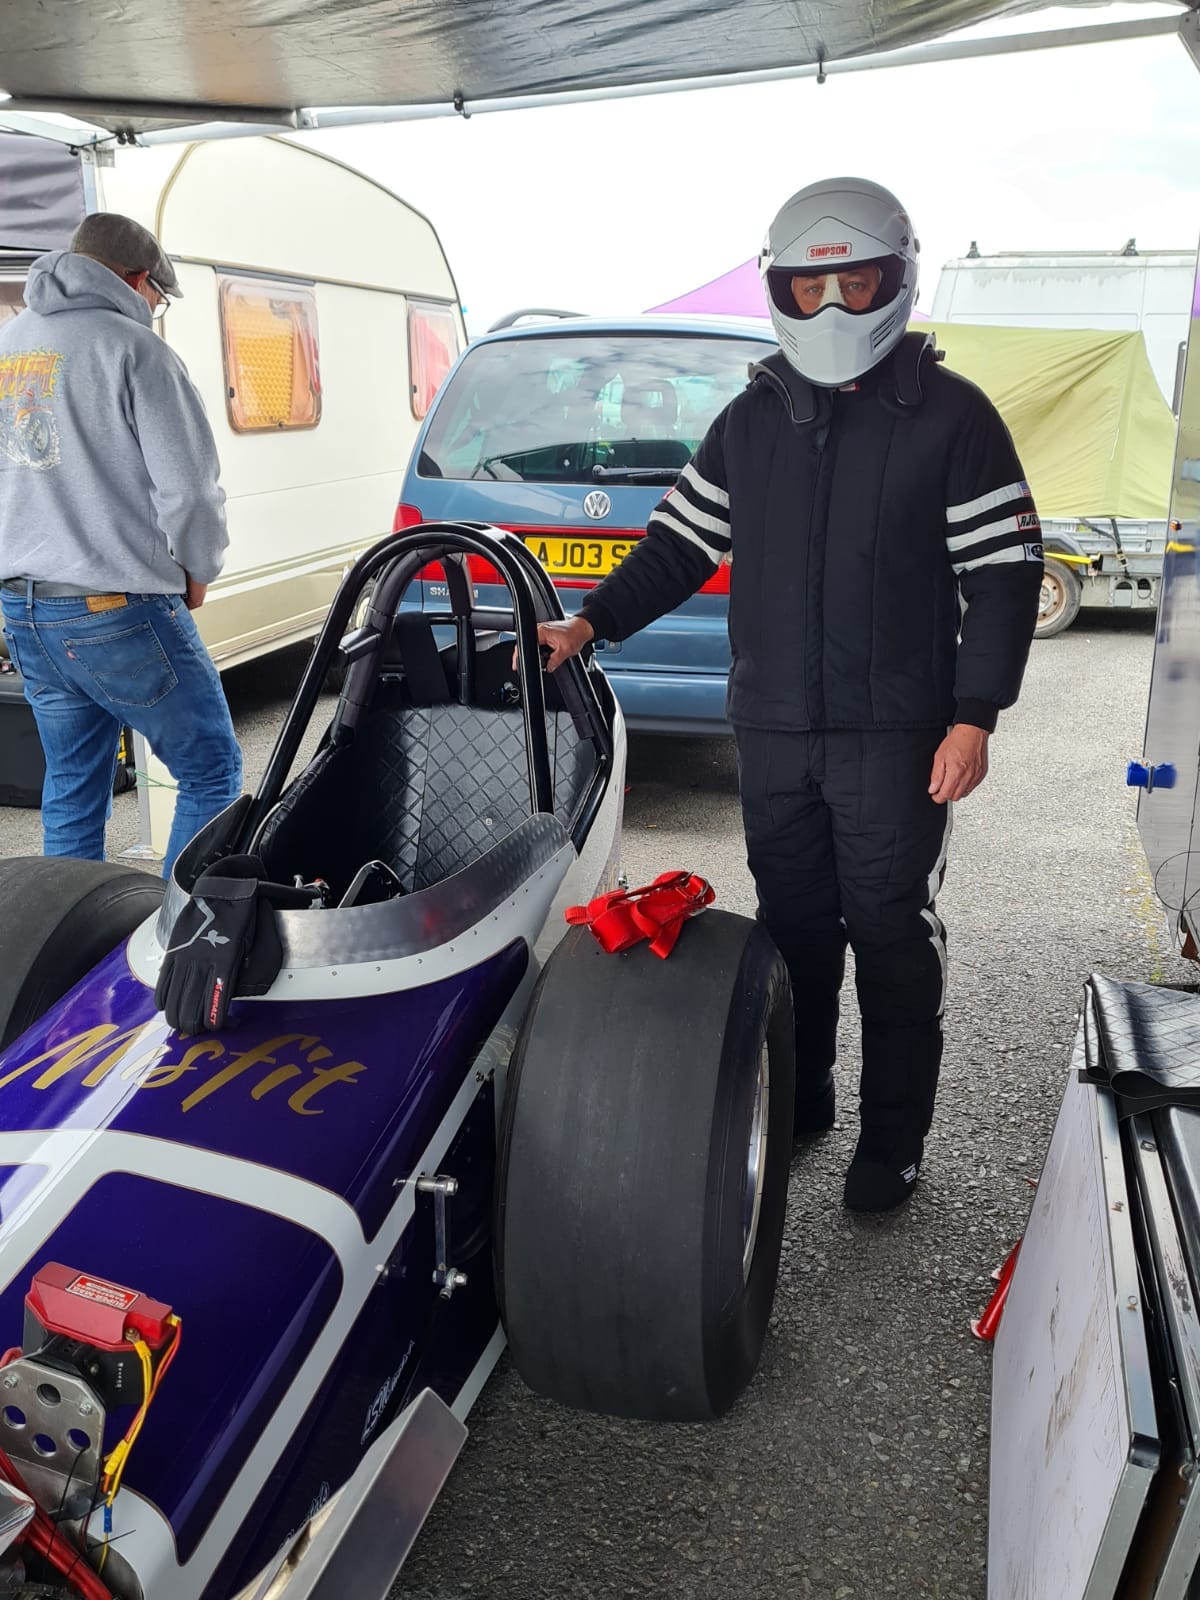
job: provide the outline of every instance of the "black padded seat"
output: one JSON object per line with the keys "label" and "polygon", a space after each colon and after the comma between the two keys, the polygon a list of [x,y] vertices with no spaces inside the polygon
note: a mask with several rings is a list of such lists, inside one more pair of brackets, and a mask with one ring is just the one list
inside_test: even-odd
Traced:
{"label": "black padded seat", "polygon": [[[323,878],[339,896],[363,862],[380,858],[393,869],[407,892],[428,888],[478,859],[529,816],[531,807],[522,710],[488,709],[449,703],[432,706],[383,706],[367,714],[350,745],[322,750],[286,791],[261,830],[257,850],[275,880]],[[570,827],[596,766],[592,743],[581,741],[570,714],[554,710],[546,718],[554,788],[554,811],[565,827]]]}

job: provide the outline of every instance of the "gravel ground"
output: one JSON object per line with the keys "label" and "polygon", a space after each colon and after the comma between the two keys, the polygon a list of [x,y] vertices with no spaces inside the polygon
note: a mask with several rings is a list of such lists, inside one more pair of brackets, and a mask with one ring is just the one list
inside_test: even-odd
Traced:
{"label": "gravel ground", "polygon": [[[1154,632],[1147,619],[1103,615],[1035,648],[1024,697],[993,742],[993,771],[983,790],[958,808],[949,877],[940,906],[949,927],[952,982],[942,1094],[917,1196],[894,1218],[854,1220],[840,1208],[840,1184],[855,1138],[856,1037],[844,1026],[838,1078],[846,1110],[834,1132],[796,1160],[776,1309],[759,1377],[728,1419],[703,1427],[641,1426],[576,1415],[528,1395],[504,1362],[471,1416],[471,1438],[395,1591],[395,1600],[590,1600],[642,1596],[719,1600],[741,1590],[765,1599],[865,1600],[894,1595],[984,1600],[990,1356],[967,1329],[991,1292],[988,1275],[1020,1233],[1059,1099],[1084,978],[1095,969],[1123,978],[1188,981],[1193,970],[1174,958],[1138,846],[1123,762],[1140,751]],[[721,905],[751,913],[754,899],[742,852],[732,750],[721,741],[632,741],[624,861],[634,883],[670,866],[692,865],[715,881]],[[226,678],[250,778],[260,771],[303,660],[295,652]],[[36,812],[0,811],[0,855],[30,854],[40,848]],[[136,838],[136,801],[126,795],[114,802],[112,852]]]}
{"label": "gravel ground", "polygon": [[[1186,978],[1192,970],[1174,961],[1138,846],[1123,762],[1140,751],[1154,632],[1144,618],[1104,616],[1034,648],[1025,695],[993,742],[993,770],[986,785],[957,811],[949,877],[940,905],[950,930],[951,1004],[940,1106],[916,1197],[893,1218],[854,1220],[840,1206],[841,1183],[857,1132],[853,1114],[795,1163],[781,1276],[762,1368],[746,1397],[724,1421],[703,1427],[634,1425],[573,1414],[530,1395],[503,1364],[471,1417],[471,1438],[395,1590],[396,1600],[597,1600],[644,1596],[723,1600],[741,1591],[766,1600],[869,1600],[892,1595],[984,1600],[991,1353],[968,1332],[992,1289],[988,1276],[1021,1232],[1061,1091],[1084,978],[1094,969],[1129,979]],[[717,742],[635,741],[631,752],[624,861],[634,883],[672,865],[694,866],[715,881],[721,905],[750,913],[754,903],[741,845],[732,752]],[[853,1028],[844,1025],[838,1079],[847,1111],[853,1108],[859,1056]]]}

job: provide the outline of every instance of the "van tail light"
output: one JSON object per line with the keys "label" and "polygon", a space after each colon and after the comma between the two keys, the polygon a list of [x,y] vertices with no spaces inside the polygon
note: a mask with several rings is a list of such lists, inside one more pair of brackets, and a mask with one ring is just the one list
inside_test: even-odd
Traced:
{"label": "van tail light", "polygon": [[[469,575],[474,583],[498,585],[503,581],[494,566],[483,557],[469,555],[467,559]],[[412,505],[401,503],[396,510],[393,522],[393,532],[401,532],[419,525],[424,520],[420,509]],[[418,580],[445,583],[445,574],[440,563],[433,563],[420,570]]]}
{"label": "van tail light", "polygon": [[[423,515],[419,508],[409,504],[399,503],[393,518],[392,532],[399,533],[419,525],[423,520]],[[422,569],[418,576],[419,581],[445,581],[440,564],[432,564]]]}
{"label": "van tail light", "polygon": [[498,585],[503,583],[500,573],[492,564],[483,557],[468,554],[467,561],[468,569],[473,582],[480,584]]}
{"label": "van tail light", "polygon": [[[504,581],[494,566],[483,557],[468,555],[466,559],[469,576],[473,584],[501,585]],[[445,584],[446,578],[442,563],[430,563],[418,573],[418,581]]]}
{"label": "van tail light", "polygon": [[[420,508],[410,504],[402,503],[397,506],[393,521],[393,532],[399,533],[418,526],[424,519]],[[418,576],[418,581],[445,582],[441,564],[434,563],[422,568]]]}
{"label": "van tail light", "polygon": [[731,570],[729,560],[724,560],[718,567],[714,575],[704,583],[698,593],[704,594],[730,595],[730,574]]}

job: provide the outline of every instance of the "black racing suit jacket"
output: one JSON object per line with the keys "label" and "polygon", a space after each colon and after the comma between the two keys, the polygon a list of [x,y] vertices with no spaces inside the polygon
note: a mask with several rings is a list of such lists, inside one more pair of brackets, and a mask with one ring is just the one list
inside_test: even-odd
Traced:
{"label": "black racing suit jacket", "polygon": [[853,386],[835,391],[813,388],[777,353],[752,370],[749,386],[716,418],[682,475],[650,516],[646,535],[580,608],[598,638],[620,642],[683,603],[727,560],[730,564],[728,715],[732,725],[796,731],[944,728],[957,721],[990,731],[1018,695],[1037,616],[1043,559],[1039,518],[1010,435],[994,406],[975,385],[937,363],[931,336],[909,333],[896,353]]}

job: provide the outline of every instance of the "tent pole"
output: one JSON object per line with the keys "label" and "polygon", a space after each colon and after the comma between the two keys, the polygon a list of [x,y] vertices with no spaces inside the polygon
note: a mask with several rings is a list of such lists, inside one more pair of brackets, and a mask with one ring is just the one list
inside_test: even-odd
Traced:
{"label": "tent pole", "polygon": [[[241,137],[272,132],[312,131],[608,101],[810,78],[824,80],[842,74],[1123,41],[1176,33],[1200,66],[1200,26],[1193,12],[1178,15],[969,39],[953,38],[849,58],[707,76],[473,100],[459,96],[439,102],[382,106],[313,107],[267,113],[270,120],[252,121],[263,112],[241,107],[210,108],[214,116],[227,119],[154,130],[137,135],[136,142],[143,145]],[[116,137],[97,126],[65,129],[43,122],[36,131],[75,146]],[[0,128],[34,132],[16,96],[10,107],[0,104]],[[148,109],[159,119],[171,114],[171,107],[140,108],[132,104],[124,109],[131,118]],[[75,100],[60,106],[77,117],[86,112],[86,104]],[[39,101],[40,111],[60,110],[58,103]]]}
{"label": "tent pole", "polygon": [[[1195,31],[1196,13],[1188,12],[1180,16],[1155,17],[1120,22],[973,39],[951,39],[837,60],[828,59],[799,65],[674,80],[585,88],[558,93],[465,101],[459,107],[452,103],[383,107],[307,108],[299,112],[298,123],[302,131],[372,123],[479,114],[715,89],[808,78],[825,79],[842,74],[1112,42]],[[166,131],[145,136],[148,141],[169,137]]]}

